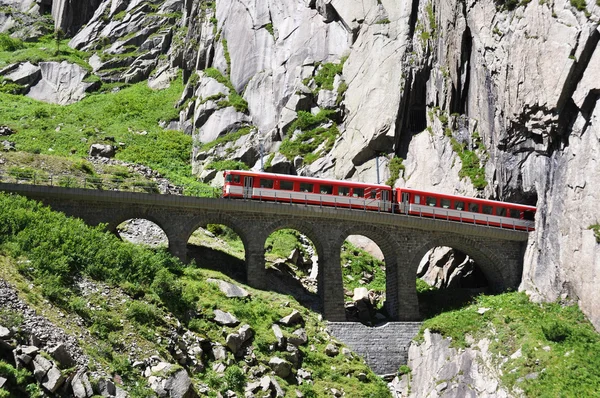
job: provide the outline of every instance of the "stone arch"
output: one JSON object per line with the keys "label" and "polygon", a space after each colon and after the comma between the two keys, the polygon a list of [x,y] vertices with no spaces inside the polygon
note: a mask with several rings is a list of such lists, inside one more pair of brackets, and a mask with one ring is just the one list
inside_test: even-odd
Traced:
{"label": "stone arch", "polygon": [[233,230],[241,239],[245,249],[249,246],[248,238],[245,229],[240,226],[234,217],[221,213],[210,213],[206,214],[203,214],[192,217],[185,229],[183,239],[187,243],[191,236],[198,228],[211,224],[217,224],[224,225]]}
{"label": "stone arch", "polygon": [[398,264],[397,262],[398,254],[395,248],[396,246],[390,236],[389,231],[379,227],[367,225],[355,225],[343,230],[340,236],[341,240],[337,249],[341,251],[341,246],[346,239],[351,235],[361,235],[370,239],[377,244],[383,255],[386,266],[386,293],[385,308],[387,312],[392,318],[396,317],[397,310],[399,306],[398,300],[397,287]]}
{"label": "stone arch", "polygon": [[315,247],[319,259],[322,259],[325,253],[323,245],[323,240],[319,233],[307,222],[291,218],[289,219],[282,219],[275,222],[271,223],[266,226],[262,244],[264,246],[268,237],[275,232],[282,229],[295,229],[310,239]]}
{"label": "stone arch", "polygon": [[149,212],[141,210],[135,210],[133,211],[123,212],[111,218],[111,219],[107,224],[107,230],[111,232],[116,234],[118,225],[126,221],[133,219],[142,219],[150,221],[154,223],[158,226],[164,231],[168,238],[170,242],[172,238],[169,233],[169,229],[166,222],[160,218]]}
{"label": "stone arch", "polygon": [[430,249],[441,246],[444,246],[459,250],[473,259],[483,273],[488,282],[491,289],[496,292],[500,292],[506,289],[510,283],[506,279],[502,271],[504,261],[483,243],[464,236],[445,236],[443,237],[436,237],[420,245],[414,252],[408,264],[410,275],[416,275],[419,264],[421,260],[427,253]]}

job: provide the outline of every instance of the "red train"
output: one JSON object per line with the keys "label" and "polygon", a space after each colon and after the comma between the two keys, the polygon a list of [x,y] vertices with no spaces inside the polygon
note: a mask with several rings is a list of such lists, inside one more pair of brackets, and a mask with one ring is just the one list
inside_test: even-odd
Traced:
{"label": "red train", "polygon": [[510,203],[428,192],[404,188],[392,188],[386,185],[372,184],[259,172],[227,170],[224,174],[223,198],[241,198],[360,209],[398,213],[498,227],[530,231],[534,230],[535,207]]}

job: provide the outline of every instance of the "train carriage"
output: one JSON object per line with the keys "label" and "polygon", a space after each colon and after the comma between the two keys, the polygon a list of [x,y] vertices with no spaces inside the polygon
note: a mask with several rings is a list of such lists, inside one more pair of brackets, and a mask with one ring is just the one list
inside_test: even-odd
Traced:
{"label": "train carriage", "polygon": [[397,188],[397,196],[401,213],[420,216],[498,227],[525,230],[534,230],[534,219],[536,207],[530,206],[482,199],[436,193],[404,188]]}
{"label": "train carriage", "polygon": [[534,230],[535,207],[531,206],[459,196],[442,194],[404,188],[393,189],[386,185],[324,179],[260,172],[228,170],[224,172],[223,198],[239,198],[290,203],[294,203],[389,212],[424,217],[529,231]]}
{"label": "train carriage", "polygon": [[388,185],[382,185],[333,180],[269,173],[242,171],[224,171],[225,182],[223,188],[223,197],[255,199],[259,200],[340,207],[391,212],[393,203],[393,191]]}

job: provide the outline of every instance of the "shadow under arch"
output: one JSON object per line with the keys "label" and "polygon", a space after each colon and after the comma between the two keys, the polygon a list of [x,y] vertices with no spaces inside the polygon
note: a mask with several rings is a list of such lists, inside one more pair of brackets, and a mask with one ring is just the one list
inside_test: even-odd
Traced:
{"label": "shadow under arch", "polygon": [[397,292],[398,274],[397,254],[394,243],[389,234],[384,230],[380,228],[357,225],[343,230],[341,236],[341,243],[338,249],[341,253],[341,244],[352,235],[361,235],[371,240],[378,246],[382,253],[386,267],[385,273],[386,283],[386,298],[384,306],[389,318],[395,319],[399,305]]}
{"label": "shadow under arch", "polygon": [[[322,312],[323,308],[320,285],[316,294],[309,291],[305,288],[299,280],[290,275],[272,270],[267,270],[266,275],[269,288],[277,292],[293,296],[302,305],[315,311]],[[312,242],[319,262],[324,258],[325,252],[320,235],[310,223],[292,219],[273,222],[267,225],[261,238],[262,242],[261,247],[265,247],[268,237],[279,230],[288,229],[296,230],[305,236]],[[318,279],[320,280],[322,276],[319,271]]]}
{"label": "shadow under arch", "polygon": [[493,292],[498,293],[515,286],[508,286],[504,276],[501,272],[503,260],[496,255],[490,250],[480,243],[465,237],[455,238],[457,237],[440,237],[429,240],[418,248],[408,263],[409,270],[409,274],[416,276],[419,264],[422,259],[432,248],[446,246],[458,250],[472,258],[486,278],[489,284],[489,287]]}
{"label": "shadow under arch", "polygon": [[[188,243],[193,233],[200,228],[205,228],[210,224],[224,225],[238,235],[246,254],[249,242],[243,228],[238,225],[234,218],[223,214],[216,213],[214,214],[194,216],[190,221],[183,237],[186,244],[187,258],[191,259],[195,259],[197,264],[202,268],[212,269],[223,273],[234,279],[244,283],[247,283],[247,269],[245,260],[241,260],[229,254],[215,249],[193,245]],[[209,262],[202,261],[202,257],[209,257],[218,259],[222,264],[212,264]]]}

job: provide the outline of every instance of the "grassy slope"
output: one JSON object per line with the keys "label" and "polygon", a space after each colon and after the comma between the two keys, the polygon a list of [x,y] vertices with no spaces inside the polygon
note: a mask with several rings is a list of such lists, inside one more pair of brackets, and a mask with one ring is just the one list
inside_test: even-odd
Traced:
{"label": "grassy slope", "polygon": [[[137,372],[132,369],[126,354],[130,347],[137,346],[137,359],[144,359],[156,353],[173,362],[164,338],[159,342],[155,333],[164,334],[175,329],[178,321],[199,335],[224,344],[225,335],[238,329],[220,327],[212,321],[212,310],[217,308],[233,313],[241,322],[250,324],[257,334],[252,343],[259,363],[266,363],[272,355],[286,356],[284,352],[272,351],[270,347],[276,340],[270,328],[273,322],[297,309],[303,314],[310,341],[308,346],[302,347],[303,368],[312,372],[316,384],[296,386],[294,379],[278,380],[290,396],[295,396],[295,388],[301,389],[308,396],[324,396],[329,388],[344,390],[349,396],[384,397],[389,395],[385,384],[371,373],[361,359],[347,359],[342,354],[330,359],[323,352],[330,341],[319,318],[288,296],[246,288],[253,294],[250,300],[228,299],[212,284],[206,282],[207,277],[227,278],[220,274],[185,266],[161,250],[154,251],[120,241],[115,236],[84,225],[81,221],[72,219],[15,196],[0,194],[0,278],[7,280],[17,287],[25,301],[50,317],[52,321],[72,334],[81,335],[81,346],[93,360],[92,367],[122,376],[133,396],[146,396],[147,390],[133,387],[142,380]],[[192,375],[197,381],[209,385],[213,396],[229,387],[224,378],[214,374],[210,360],[206,371]],[[102,287],[96,292],[75,287],[81,277]],[[367,373],[368,382],[358,382],[358,373]],[[90,333],[80,333],[77,323],[82,323]],[[296,327],[284,327],[284,333],[291,334]],[[67,315],[63,318],[57,314],[59,310]],[[236,363],[242,368],[243,359]]]}
{"label": "grassy slope", "polygon": [[[530,302],[525,294],[512,292],[494,296],[481,296],[475,299],[473,304],[459,310],[447,312],[425,321],[423,327],[452,338],[454,345],[461,347],[468,346],[466,335],[470,335],[476,339],[489,338],[492,343],[489,349],[498,356],[498,367],[503,371],[502,383],[509,388],[519,387],[529,397],[587,397],[596,396],[600,390],[600,337],[576,305],[563,306],[558,303],[537,304]],[[522,357],[514,359],[509,357],[521,348]],[[533,373],[538,373],[538,378],[517,380]],[[482,315],[477,312],[480,307],[490,309]]]}

